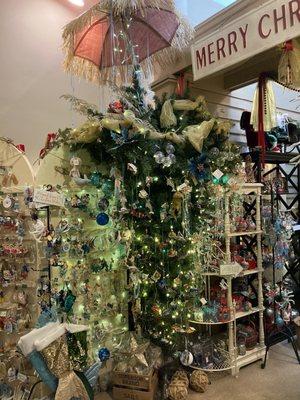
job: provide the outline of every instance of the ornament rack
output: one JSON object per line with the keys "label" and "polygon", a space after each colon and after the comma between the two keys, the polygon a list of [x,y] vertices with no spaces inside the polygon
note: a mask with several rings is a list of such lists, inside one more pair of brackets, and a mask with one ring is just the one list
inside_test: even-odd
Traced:
{"label": "ornament rack", "polygon": [[[232,193],[228,192],[225,196],[225,245],[226,251],[224,259],[224,264],[220,264],[218,272],[200,272],[206,281],[206,298],[210,301],[211,280],[218,278],[226,280],[227,292],[226,304],[229,311],[228,317],[222,321],[212,322],[190,320],[191,325],[205,327],[206,332],[212,336],[212,328],[215,326],[227,325],[228,352],[224,349],[219,350],[224,362],[211,364],[206,368],[191,365],[191,369],[197,369],[211,372],[231,370],[232,375],[237,375],[240,368],[260,359],[263,360],[265,352],[263,317],[263,296],[262,279],[263,271],[262,267],[261,238],[262,233],[261,228],[260,203],[261,199],[261,190],[262,184],[258,183],[247,183],[240,186],[238,191],[241,196],[245,195],[253,197],[258,211],[255,217],[255,228],[248,231],[235,231],[233,227],[233,222],[230,217],[231,199]],[[255,276],[258,282],[258,301],[257,306],[250,307],[247,311],[237,311],[237,305],[233,298],[232,282],[236,278],[250,277]],[[234,261],[233,263],[232,245],[234,241],[239,240],[243,237],[255,237],[257,245],[256,250],[257,265],[255,269],[242,270],[244,269]],[[243,318],[258,315],[259,325],[258,340],[251,350],[247,351],[242,355],[238,354],[237,335],[237,325]]]}
{"label": "ornament rack", "polygon": [[34,327],[38,313],[38,301],[36,289],[39,275],[36,269],[37,257],[37,244],[31,234],[31,217],[29,208],[24,200],[24,189],[15,187],[1,187],[1,203],[0,212],[1,216],[0,237],[0,260],[1,268],[0,289],[1,293],[0,310],[1,323],[0,336],[0,352],[1,378],[7,386],[7,390],[16,395],[19,390],[29,390],[31,384],[36,381],[32,369],[24,358],[17,352],[17,343],[20,337],[26,334]]}
{"label": "ornament rack", "polygon": [[[274,190],[272,190],[273,185],[271,183],[271,189],[270,193],[263,194],[263,198],[270,200],[272,209],[283,210],[291,214],[297,225],[300,221],[300,190],[299,186],[300,180],[300,164],[296,165],[289,164],[290,160],[299,154],[297,153],[286,153],[268,152],[263,156],[260,148],[247,153],[242,154],[244,159],[250,155],[253,163],[253,168],[255,179],[260,182],[266,185],[271,176],[275,176],[277,183]],[[293,325],[284,324],[284,328],[278,328],[275,323],[269,333],[266,330],[266,352],[262,368],[265,368],[267,360],[267,354],[270,347],[286,339],[291,342],[298,362],[300,363],[300,359],[293,337],[295,332]],[[297,256],[292,262],[286,263],[286,273],[282,279],[287,276],[291,277],[297,288],[300,288],[300,260]],[[245,212],[246,216],[251,214],[252,211],[256,212],[255,204],[245,204]],[[277,283],[275,275],[274,258],[272,268],[273,268],[272,281],[273,287]],[[250,248],[256,243],[252,241],[245,243]],[[287,164],[291,167],[289,173],[287,170]],[[265,163],[269,168],[264,168]],[[282,183],[280,186],[280,179]]]}

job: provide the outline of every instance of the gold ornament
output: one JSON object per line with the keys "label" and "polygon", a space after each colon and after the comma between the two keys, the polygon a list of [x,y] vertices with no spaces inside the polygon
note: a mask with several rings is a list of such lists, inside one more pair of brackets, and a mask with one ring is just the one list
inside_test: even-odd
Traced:
{"label": "gold ornament", "polygon": [[198,370],[197,370],[193,372],[190,378],[190,385],[191,389],[195,391],[200,393],[204,393],[206,390],[210,382],[209,381],[207,374],[202,371]]}
{"label": "gold ornament", "polygon": [[183,133],[185,137],[198,152],[201,152],[202,150],[204,140],[208,137],[215,123],[215,119],[212,119],[208,121],[203,121],[201,124],[197,125],[191,125],[186,128],[183,132]]}
{"label": "gold ornament", "polygon": [[182,208],[182,204],[184,196],[182,193],[177,191],[177,192],[174,193],[172,203],[172,208],[171,208],[173,216],[176,218],[177,217],[181,214]]}

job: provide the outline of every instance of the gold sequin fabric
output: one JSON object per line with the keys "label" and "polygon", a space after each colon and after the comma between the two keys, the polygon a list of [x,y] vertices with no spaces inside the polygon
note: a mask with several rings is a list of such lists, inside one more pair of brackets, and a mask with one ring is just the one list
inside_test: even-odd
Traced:
{"label": "gold sequin fabric", "polygon": [[73,372],[67,372],[60,378],[58,387],[55,396],[55,400],[67,400],[76,399],[85,400],[89,400],[89,397],[85,388],[82,382],[78,376]]}
{"label": "gold sequin fabric", "polygon": [[62,375],[71,370],[71,367],[69,357],[66,335],[63,335],[56,340],[45,348],[42,351],[43,356],[51,372],[59,379]]}

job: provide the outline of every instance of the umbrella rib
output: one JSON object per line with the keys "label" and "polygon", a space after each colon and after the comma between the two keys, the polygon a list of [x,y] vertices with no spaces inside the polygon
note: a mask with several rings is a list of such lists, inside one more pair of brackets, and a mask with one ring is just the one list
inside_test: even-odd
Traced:
{"label": "umbrella rib", "polygon": [[92,28],[99,24],[107,18],[108,17],[105,17],[96,21],[88,27],[88,28],[84,33],[80,39],[74,50],[74,54],[75,54],[78,48],[86,36]]}

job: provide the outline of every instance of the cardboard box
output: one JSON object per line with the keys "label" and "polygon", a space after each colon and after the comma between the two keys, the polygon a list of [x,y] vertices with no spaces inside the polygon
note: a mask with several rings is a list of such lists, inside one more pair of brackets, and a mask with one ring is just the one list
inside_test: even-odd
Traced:
{"label": "cardboard box", "polygon": [[156,393],[158,382],[157,374],[155,373],[152,377],[150,384],[149,390],[142,389],[138,388],[133,388],[121,386],[114,386],[113,389],[113,396],[114,400],[154,400]]}
{"label": "cardboard box", "polygon": [[153,383],[155,379],[155,376],[157,380],[157,377],[155,371],[152,371],[150,374],[146,375],[142,375],[134,373],[127,373],[115,371],[113,373],[113,384],[117,386],[127,387],[131,389],[140,389],[148,391],[150,391]]}

